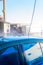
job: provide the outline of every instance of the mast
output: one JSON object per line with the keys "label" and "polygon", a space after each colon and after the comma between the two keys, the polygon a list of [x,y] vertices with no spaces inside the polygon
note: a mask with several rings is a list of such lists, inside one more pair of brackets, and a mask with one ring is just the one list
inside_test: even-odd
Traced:
{"label": "mast", "polygon": [[3,17],[2,18],[4,23],[5,21],[5,19],[6,15],[5,17],[6,13],[6,0],[0,0],[1,1],[3,2],[3,11],[2,14],[3,12]]}
{"label": "mast", "polygon": [[6,0],[3,0],[3,20],[5,23],[5,19],[6,15],[5,17],[6,13]]}

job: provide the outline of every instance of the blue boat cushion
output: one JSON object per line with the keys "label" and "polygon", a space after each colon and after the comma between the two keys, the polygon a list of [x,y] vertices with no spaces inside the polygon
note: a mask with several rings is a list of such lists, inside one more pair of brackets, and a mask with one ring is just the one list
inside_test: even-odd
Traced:
{"label": "blue boat cushion", "polygon": [[0,57],[0,65],[19,65],[19,58],[17,50],[16,50],[13,48],[8,48]]}
{"label": "blue boat cushion", "polygon": [[35,65],[43,65],[43,57],[39,57],[30,62],[30,64]]}
{"label": "blue boat cushion", "polygon": [[9,48],[4,52],[0,55],[8,55],[14,53],[18,53],[16,49],[12,47]]}

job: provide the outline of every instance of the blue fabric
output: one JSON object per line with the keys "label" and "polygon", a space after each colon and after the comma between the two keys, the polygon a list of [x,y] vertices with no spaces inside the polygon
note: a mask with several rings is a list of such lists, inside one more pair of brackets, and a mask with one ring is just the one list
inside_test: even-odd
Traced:
{"label": "blue fabric", "polygon": [[42,62],[37,65],[43,65],[43,62]]}
{"label": "blue fabric", "polygon": [[30,44],[25,44],[23,45],[24,51],[29,49],[35,45],[35,43],[28,43]]}
{"label": "blue fabric", "polygon": [[1,54],[4,55],[5,55],[13,53],[17,53],[17,50],[12,47],[10,48],[9,48],[3,53]]}
{"label": "blue fabric", "polygon": [[0,65],[20,65],[19,58],[17,50],[12,47],[10,48],[8,48],[5,52],[0,55]]}
{"label": "blue fabric", "polygon": [[[33,46],[35,45],[33,44],[34,42],[43,42],[43,39],[42,38],[29,38],[29,37],[13,37],[13,38],[6,38],[2,40],[2,39],[0,39],[0,42],[2,42],[2,41],[6,43],[6,42],[11,42],[10,45],[12,44],[12,42],[14,42],[13,44],[16,44],[16,43],[20,44],[20,43],[24,43],[25,42],[26,43],[27,42],[28,43],[29,42],[32,42],[28,44],[23,44],[23,50],[22,50],[22,48],[19,47],[20,48],[20,53],[22,55],[23,51],[24,51],[32,47]],[[1,54],[1,56],[0,56],[0,65],[10,65],[11,64],[11,65],[19,65],[19,57],[18,57],[18,53],[17,50],[16,50],[12,47],[7,49],[4,53]],[[9,43],[6,44],[9,45]],[[2,44],[3,46],[5,46]],[[11,41],[13,41],[11,42]],[[15,41],[17,41],[15,42]],[[6,63],[8,63],[6,64]],[[41,64],[43,64],[41,63]],[[0,44],[1,44],[1,43]]]}
{"label": "blue fabric", "polygon": [[30,42],[43,42],[43,38],[38,38],[25,36],[19,36],[21,37],[17,36],[15,37],[10,37],[0,38],[0,42],[4,42],[2,41],[7,42],[9,42],[17,40],[19,41],[19,40],[23,41],[21,40],[26,40]]}
{"label": "blue fabric", "polygon": [[30,64],[35,65],[43,65],[43,56],[42,58],[41,56],[37,58],[30,62]]}

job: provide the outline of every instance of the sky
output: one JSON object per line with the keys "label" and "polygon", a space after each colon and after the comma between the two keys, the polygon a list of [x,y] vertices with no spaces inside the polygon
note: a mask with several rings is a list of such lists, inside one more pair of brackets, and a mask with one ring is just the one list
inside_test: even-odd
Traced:
{"label": "sky", "polygon": [[[34,2],[35,0],[6,0],[6,21],[9,22],[13,23],[17,23],[28,24],[26,25],[30,24],[31,20],[31,18],[33,10]],[[32,24],[31,29],[32,32],[40,32],[42,30],[43,32],[43,0],[36,0],[36,5],[35,11]],[[3,7],[2,2],[0,2],[0,15],[2,15],[2,9],[3,11],[2,7],[2,5]]]}

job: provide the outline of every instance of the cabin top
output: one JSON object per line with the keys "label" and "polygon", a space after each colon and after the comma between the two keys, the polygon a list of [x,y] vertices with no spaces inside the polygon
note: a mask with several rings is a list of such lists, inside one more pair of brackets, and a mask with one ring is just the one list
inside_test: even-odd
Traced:
{"label": "cabin top", "polygon": [[24,41],[28,42],[26,41],[31,42],[43,42],[43,38],[39,37],[41,38],[36,37],[32,37],[24,36],[19,36],[11,37],[13,36],[9,37],[0,37],[0,42],[7,42],[16,41],[20,42],[18,41],[24,42],[22,41],[26,42]]}

